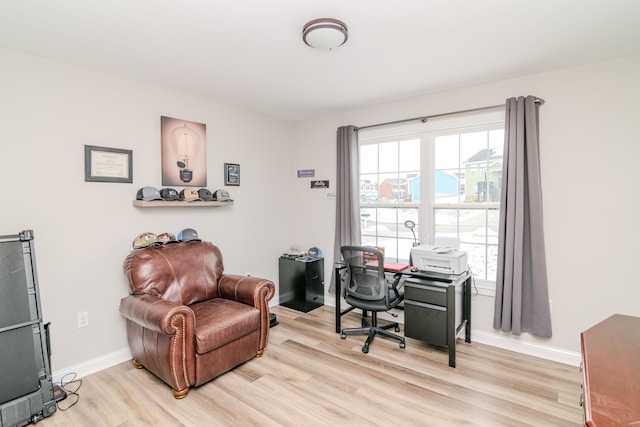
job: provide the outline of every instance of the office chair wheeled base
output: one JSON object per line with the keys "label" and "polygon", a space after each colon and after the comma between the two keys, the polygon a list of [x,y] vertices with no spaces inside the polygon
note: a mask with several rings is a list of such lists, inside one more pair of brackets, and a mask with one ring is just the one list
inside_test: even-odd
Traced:
{"label": "office chair wheeled base", "polygon": [[402,350],[406,347],[405,338],[390,332],[387,330],[393,328],[395,332],[399,332],[401,330],[397,322],[382,326],[377,326],[377,317],[375,311],[372,315],[372,320],[371,325],[364,316],[362,319],[362,328],[350,328],[341,330],[341,339],[346,339],[346,335],[364,334],[368,335],[366,342],[362,348],[362,352],[366,354],[369,352],[369,346],[376,335],[378,335],[399,341],[399,346]]}

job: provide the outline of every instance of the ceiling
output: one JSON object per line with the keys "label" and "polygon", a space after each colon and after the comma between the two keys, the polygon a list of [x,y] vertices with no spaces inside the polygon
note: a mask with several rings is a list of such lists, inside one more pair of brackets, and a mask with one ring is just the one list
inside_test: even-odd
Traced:
{"label": "ceiling", "polygon": [[[0,46],[195,96],[292,121],[296,121],[460,87],[640,53],[640,0],[249,0],[1,0],[0,5]],[[305,45],[300,37],[304,23],[324,16],[343,20],[349,28],[348,43],[332,51],[316,50]]]}

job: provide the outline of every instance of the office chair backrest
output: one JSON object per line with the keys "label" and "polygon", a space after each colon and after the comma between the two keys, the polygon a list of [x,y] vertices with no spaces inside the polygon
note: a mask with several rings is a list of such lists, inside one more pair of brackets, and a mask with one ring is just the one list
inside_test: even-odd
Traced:
{"label": "office chair backrest", "polygon": [[347,267],[347,271],[346,286],[343,287],[345,295],[349,295],[359,299],[368,300],[379,300],[384,298],[388,298],[388,287],[384,270],[384,257],[380,251],[374,247],[358,246],[342,246],[341,251],[342,257]]}

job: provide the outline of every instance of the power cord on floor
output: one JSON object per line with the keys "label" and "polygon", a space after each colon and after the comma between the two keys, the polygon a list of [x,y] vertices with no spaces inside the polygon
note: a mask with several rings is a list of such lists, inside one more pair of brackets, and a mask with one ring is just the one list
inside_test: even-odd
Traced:
{"label": "power cord on floor", "polygon": [[[76,404],[79,400],[80,396],[78,392],[82,384],[82,379],[76,379],[77,375],[76,373],[68,373],[63,376],[58,384],[61,389],[66,393],[67,397],[59,402],[57,402],[57,406],[58,410],[63,411],[67,410]],[[67,380],[68,376],[71,378]]]}

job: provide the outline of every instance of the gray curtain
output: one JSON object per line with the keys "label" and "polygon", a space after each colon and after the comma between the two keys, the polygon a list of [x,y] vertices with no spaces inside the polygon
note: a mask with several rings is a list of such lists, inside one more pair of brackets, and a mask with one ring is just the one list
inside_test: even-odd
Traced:
{"label": "gray curtain", "polygon": [[[337,131],[337,167],[336,190],[336,207],[334,253],[334,263],[341,260],[340,247],[344,245],[360,245],[361,241],[359,205],[359,153],[357,128],[352,125],[339,127]],[[333,268],[329,292],[335,294],[335,273]]]}
{"label": "gray curtain", "polygon": [[505,137],[499,229],[498,265],[494,319],[494,328],[517,335],[525,332],[542,337],[551,337],[552,333],[548,291],[543,226],[542,198],[540,173],[538,104],[533,96],[506,99]]}

